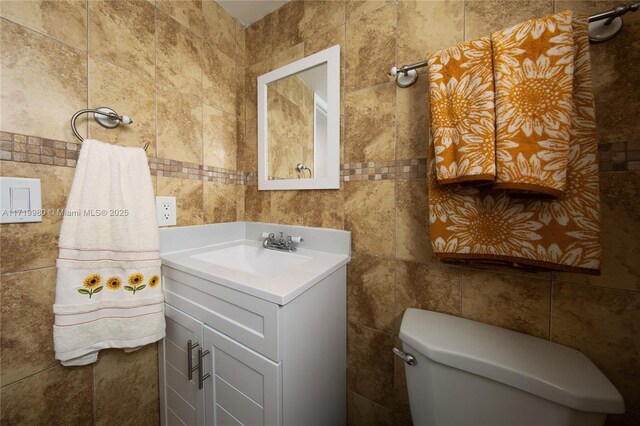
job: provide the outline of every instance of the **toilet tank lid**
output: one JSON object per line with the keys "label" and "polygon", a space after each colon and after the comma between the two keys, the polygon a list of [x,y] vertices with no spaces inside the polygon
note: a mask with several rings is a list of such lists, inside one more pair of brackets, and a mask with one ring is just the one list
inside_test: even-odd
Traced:
{"label": "toilet tank lid", "polygon": [[443,364],[500,382],[576,410],[604,413],[624,413],[624,403],[621,395],[609,380],[583,353],[559,344],[528,335],[462,318],[418,309],[407,309],[402,320],[400,335],[401,340],[432,360]]}

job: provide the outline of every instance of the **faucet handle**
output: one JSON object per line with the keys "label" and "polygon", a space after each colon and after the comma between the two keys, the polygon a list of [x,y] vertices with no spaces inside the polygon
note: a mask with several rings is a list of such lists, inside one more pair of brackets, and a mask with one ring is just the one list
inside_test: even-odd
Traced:
{"label": "faucet handle", "polygon": [[298,243],[300,243],[304,241],[302,237],[296,236],[298,237],[291,236],[293,237],[290,237],[292,242],[300,244]]}

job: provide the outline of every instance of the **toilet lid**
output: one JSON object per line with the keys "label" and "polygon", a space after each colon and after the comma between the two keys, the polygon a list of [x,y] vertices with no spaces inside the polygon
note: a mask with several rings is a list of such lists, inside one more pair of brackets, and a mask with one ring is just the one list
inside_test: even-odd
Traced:
{"label": "toilet lid", "polygon": [[583,353],[559,344],[528,335],[462,318],[418,309],[406,309],[400,331],[400,339],[431,360],[506,384],[573,409],[590,412],[609,413],[624,413],[624,403],[620,394],[607,378]]}

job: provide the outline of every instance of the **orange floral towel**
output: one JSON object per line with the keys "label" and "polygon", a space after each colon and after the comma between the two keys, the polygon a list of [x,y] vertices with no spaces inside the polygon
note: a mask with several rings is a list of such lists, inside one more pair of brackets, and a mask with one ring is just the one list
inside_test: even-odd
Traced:
{"label": "orange floral towel", "polygon": [[496,97],[496,139],[497,177],[495,187],[525,193],[529,192],[557,197],[565,191],[572,108],[572,91],[574,67],[573,50],[572,12],[565,12],[542,18],[530,20],[492,35]]}
{"label": "orange floral towel", "polygon": [[495,115],[493,74],[492,70],[491,43],[489,36],[460,44],[451,48],[432,54],[428,58],[430,85],[429,89],[432,131],[438,183],[442,184],[466,182],[492,183],[496,177],[495,154]]}
{"label": "orange floral towel", "polygon": [[[503,191],[490,188],[465,188],[437,184],[432,144],[429,171],[429,199],[431,239],[436,255],[444,261],[497,262],[520,266],[524,265],[544,269],[595,274],[599,273],[601,255],[599,213],[599,192],[595,114],[592,90],[586,16],[575,16],[573,24],[575,51],[573,78],[573,100],[575,107],[572,111],[567,163],[566,183],[564,193],[556,199],[512,199]],[[551,31],[546,26],[539,31]]]}

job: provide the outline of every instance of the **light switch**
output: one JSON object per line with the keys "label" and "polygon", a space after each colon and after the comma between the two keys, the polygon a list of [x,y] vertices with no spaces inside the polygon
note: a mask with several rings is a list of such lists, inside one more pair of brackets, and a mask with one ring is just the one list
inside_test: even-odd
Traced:
{"label": "light switch", "polygon": [[30,189],[25,187],[10,187],[10,202],[11,210],[30,210]]}
{"label": "light switch", "polygon": [[0,177],[0,223],[17,223],[42,222],[41,179],[18,178]]}

